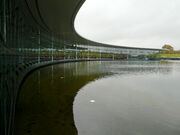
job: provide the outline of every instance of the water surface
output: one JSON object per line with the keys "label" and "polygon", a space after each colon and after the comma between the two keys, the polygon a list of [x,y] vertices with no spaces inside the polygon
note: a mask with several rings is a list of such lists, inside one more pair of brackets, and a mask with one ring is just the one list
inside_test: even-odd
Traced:
{"label": "water surface", "polygon": [[105,61],[103,62],[83,62],[60,64],[39,69],[32,73],[25,81],[20,92],[17,104],[15,124],[15,135],[77,135],[75,134],[82,135],[179,135],[180,133],[180,81],[180,63],[176,62],[130,61]]}
{"label": "water surface", "polygon": [[78,62],[74,63],[68,63],[45,67],[38,70],[29,75],[23,84],[18,97],[16,110],[15,121],[15,135],[77,135],[77,130],[74,123],[73,112],[72,108],[74,99],[79,89],[88,83],[95,80],[103,77],[111,73],[106,72],[106,67],[103,63],[99,62]]}
{"label": "water surface", "polygon": [[109,76],[95,81],[88,84],[81,89],[75,99],[73,108],[74,110],[75,123],[78,130],[78,135],[180,135],[180,63],[170,62],[141,62],[136,61],[131,62],[127,62],[111,63],[109,70],[115,74],[113,76]]}

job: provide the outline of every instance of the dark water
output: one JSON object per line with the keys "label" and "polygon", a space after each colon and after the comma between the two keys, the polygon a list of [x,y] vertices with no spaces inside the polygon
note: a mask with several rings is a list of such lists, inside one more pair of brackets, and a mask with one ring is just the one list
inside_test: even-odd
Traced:
{"label": "dark water", "polygon": [[107,71],[105,64],[100,62],[81,62],[77,63],[70,63],[51,66],[43,68],[32,73],[25,81],[21,89],[18,100],[17,104],[15,120],[15,135],[73,135],[77,135],[77,130],[74,124],[73,111],[73,104],[74,98],[79,90],[79,89],[90,82],[103,77],[112,74]]}
{"label": "dark water", "polygon": [[25,82],[22,88],[17,105],[15,124],[15,131],[16,135],[23,135],[27,134],[36,135],[100,135],[180,135],[180,63],[176,62],[161,62],[139,61],[127,61],[119,62],[115,61],[113,62],[89,62],[71,63],[52,66],[40,69],[30,75]]}

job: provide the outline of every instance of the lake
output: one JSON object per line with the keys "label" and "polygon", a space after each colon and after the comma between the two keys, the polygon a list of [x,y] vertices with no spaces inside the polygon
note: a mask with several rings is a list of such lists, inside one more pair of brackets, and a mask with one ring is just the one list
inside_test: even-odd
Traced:
{"label": "lake", "polygon": [[22,135],[26,134],[35,135],[78,135],[159,135],[180,135],[180,114],[180,63],[176,61],[97,61],[92,62],[80,62],[55,65],[42,68],[30,74],[23,84],[18,99],[15,120],[15,135]]}

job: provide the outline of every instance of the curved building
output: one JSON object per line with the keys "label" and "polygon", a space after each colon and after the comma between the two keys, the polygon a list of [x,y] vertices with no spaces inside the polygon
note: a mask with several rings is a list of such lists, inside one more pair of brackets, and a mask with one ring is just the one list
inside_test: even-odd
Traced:
{"label": "curved building", "polygon": [[[16,101],[18,97],[19,89],[24,78],[29,72],[37,68],[45,65],[57,63],[66,61],[66,62],[86,60],[115,59],[123,59],[128,58],[129,55],[146,55],[158,52],[161,50],[157,49],[140,48],[117,46],[112,46],[107,44],[103,44],[88,40],[82,37],[75,31],[74,26],[74,20],[78,11],[82,5],[86,0],[1,0],[0,3],[0,135],[13,135],[14,119]],[[78,52],[85,52],[86,56],[81,53]],[[91,52],[94,52],[92,56]]]}

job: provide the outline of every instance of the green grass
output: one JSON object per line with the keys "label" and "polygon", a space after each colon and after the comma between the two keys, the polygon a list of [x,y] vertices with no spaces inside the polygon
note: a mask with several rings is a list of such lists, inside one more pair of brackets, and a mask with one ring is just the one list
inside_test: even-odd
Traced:
{"label": "green grass", "polygon": [[180,54],[159,54],[161,58],[162,57],[180,57]]}

